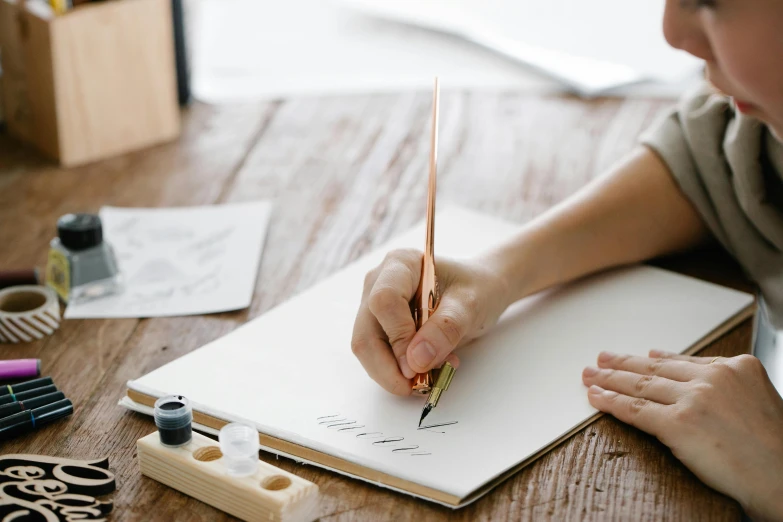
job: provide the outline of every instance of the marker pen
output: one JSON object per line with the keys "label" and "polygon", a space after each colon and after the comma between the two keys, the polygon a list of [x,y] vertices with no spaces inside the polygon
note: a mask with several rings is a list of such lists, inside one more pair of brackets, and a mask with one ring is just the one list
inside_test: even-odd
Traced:
{"label": "marker pen", "polygon": [[65,395],[61,392],[56,392],[47,394],[32,398],[28,400],[23,400],[7,404],[0,406],[0,419],[4,418],[23,411],[31,410],[65,399]]}
{"label": "marker pen", "polygon": [[53,384],[51,377],[45,377],[11,385],[4,385],[0,386],[0,396],[13,394],[17,394],[20,392],[26,391],[40,387]]}
{"label": "marker pen", "polygon": [[8,380],[33,377],[36,377],[40,375],[40,367],[41,363],[40,359],[20,359],[16,360],[0,360],[0,380]]}
{"label": "marker pen", "polygon": [[32,398],[58,391],[55,385],[51,384],[51,385],[36,388],[26,391],[13,394],[0,395],[0,405],[3,405],[18,401],[22,401],[32,399]]}
{"label": "marker pen", "polygon": [[23,433],[37,429],[54,421],[73,414],[73,406],[70,400],[64,399],[35,409],[20,412],[0,420],[0,440],[7,440]]}

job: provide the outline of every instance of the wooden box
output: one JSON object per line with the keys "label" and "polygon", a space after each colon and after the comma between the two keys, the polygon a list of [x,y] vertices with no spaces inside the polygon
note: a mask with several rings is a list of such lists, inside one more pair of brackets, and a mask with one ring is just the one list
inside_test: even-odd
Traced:
{"label": "wooden box", "polygon": [[0,0],[0,54],[3,71],[2,99],[9,134],[33,145],[46,155],[66,166],[73,166],[112,156],[176,138],[180,131],[180,117],[177,99],[171,0],[113,0],[86,4],[59,16],[52,15],[44,4],[29,1],[17,6],[18,0]]}

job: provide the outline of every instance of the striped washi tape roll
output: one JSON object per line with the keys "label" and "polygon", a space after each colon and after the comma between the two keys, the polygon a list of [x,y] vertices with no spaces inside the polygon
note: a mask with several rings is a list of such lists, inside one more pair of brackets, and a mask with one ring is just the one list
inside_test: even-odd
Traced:
{"label": "striped washi tape roll", "polygon": [[59,327],[60,317],[59,303],[56,293],[47,287],[31,285],[9,287],[0,292],[0,343],[11,343],[30,342],[51,334]]}

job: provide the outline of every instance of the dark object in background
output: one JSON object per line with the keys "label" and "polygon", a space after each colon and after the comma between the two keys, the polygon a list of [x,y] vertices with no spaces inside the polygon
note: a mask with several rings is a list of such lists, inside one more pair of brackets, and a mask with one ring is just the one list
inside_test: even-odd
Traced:
{"label": "dark object in background", "polygon": [[11,286],[30,285],[36,285],[40,284],[39,272],[37,268],[33,268],[29,269],[13,270],[0,271],[0,290]]}
{"label": "dark object in background", "polygon": [[178,95],[178,99],[180,106],[186,105],[190,102],[191,96],[189,81],[189,73],[185,33],[184,14],[182,0],[172,0],[173,35],[174,35],[176,70]]}

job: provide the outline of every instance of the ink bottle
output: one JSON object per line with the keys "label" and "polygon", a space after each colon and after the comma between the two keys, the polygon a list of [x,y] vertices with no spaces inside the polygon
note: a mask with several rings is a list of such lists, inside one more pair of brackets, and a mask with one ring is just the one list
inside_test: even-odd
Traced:
{"label": "ink bottle", "polygon": [[158,429],[161,444],[168,447],[179,447],[188,444],[192,439],[192,409],[190,403],[186,397],[173,395],[160,398],[154,404],[153,418]]}
{"label": "ink bottle", "polygon": [[65,303],[75,303],[116,293],[121,290],[121,280],[115,254],[110,244],[104,241],[101,220],[99,216],[91,214],[68,214],[61,217],[57,223],[58,236],[51,240],[46,273],[46,284],[54,289]]}

